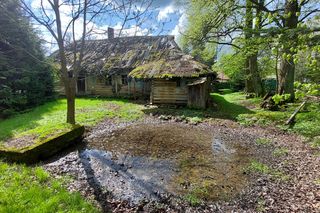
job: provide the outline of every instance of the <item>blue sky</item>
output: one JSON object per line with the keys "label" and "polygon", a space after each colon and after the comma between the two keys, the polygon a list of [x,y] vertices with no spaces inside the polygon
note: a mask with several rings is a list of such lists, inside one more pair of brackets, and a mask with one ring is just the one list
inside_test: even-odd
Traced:
{"label": "blue sky", "polygon": [[[143,11],[146,7],[148,1],[152,1],[152,3],[143,19],[137,22],[137,20],[126,22],[125,26],[120,36],[147,35],[162,35],[166,34],[178,37],[186,23],[186,16],[182,7],[181,7],[175,2],[178,0],[133,0],[138,2],[134,6],[133,10],[138,10]],[[107,38],[106,31],[107,27],[114,27],[116,36],[117,36],[123,23],[123,16],[117,16],[112,13],[110,14],[105,14],[96,18],[95,21],[88,26],[93,31],[92,38],[99,39]],[[66,5],[60,8],[63,27],[66,27],[68,22],[71,18],[70,15],[72,10],[70,6]],[[37,16],[40,16],[42,12],[39,8],[41,7],[41,0],[27,0],[30,6]],[[38,26],[38,30],[41,32],[42,38],[50,43],[55,43],[53,38],[43,26]],[[76,33],[78,37],[81,35],[82,29],[81,18],[77,24],[76,22]],[[43,0],[45,8],[47,8],[47,13],[53,17],[53,12],[47,0]],[[51,45],[51,48],[56,45]],[[143,4],[140,2],[146,2]]]}

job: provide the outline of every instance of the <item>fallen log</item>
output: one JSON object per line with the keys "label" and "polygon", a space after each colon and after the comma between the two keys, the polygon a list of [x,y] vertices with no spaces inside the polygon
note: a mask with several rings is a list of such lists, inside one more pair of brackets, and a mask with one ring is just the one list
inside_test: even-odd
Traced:
{"label": "fallen log", "polygon": [[302,102],[300,106],[297,108],[286,122],[285,124],[287,125],[291,124],[294,120],[298,112],[303,108],[306,103],[306,101],[305,101],[303,102]]}

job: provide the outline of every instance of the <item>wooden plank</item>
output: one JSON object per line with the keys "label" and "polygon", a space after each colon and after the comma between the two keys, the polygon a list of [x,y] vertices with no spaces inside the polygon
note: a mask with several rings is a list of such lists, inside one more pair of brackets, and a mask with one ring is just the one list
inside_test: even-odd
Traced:
{"label": "wooden plank", "polygon": [[295,117],[299,111],[303,108],[306,103],[306,101],[302,102],[300,106],[297,108],[286,122],[285,124],[288,125],[292,123],[294,121]]}

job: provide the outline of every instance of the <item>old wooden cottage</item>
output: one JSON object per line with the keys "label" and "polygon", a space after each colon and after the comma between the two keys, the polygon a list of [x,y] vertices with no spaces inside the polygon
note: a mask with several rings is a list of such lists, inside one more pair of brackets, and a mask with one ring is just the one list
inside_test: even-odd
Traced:
{"label": "old wooden cottage", "polygon": [[[209,85],[212,79],[215,75],[207,66],[194,60],[191,56],[183,54],[174,40],[174,36],[145,36],[123,37],[114,38],[113,34],[113,30],[109,30],[109,39],[99,40],[91,40],[86,42],[86,49],[84,58],[83,69],[78,78],[77,85],[77,95],[115,96],[132,97],[136,98],[141,97],[150,99],[150,104],[178,104],[204,108],[207,104],[209,96]],[[57,91],[63,94],[63,87],[58,83]]]}

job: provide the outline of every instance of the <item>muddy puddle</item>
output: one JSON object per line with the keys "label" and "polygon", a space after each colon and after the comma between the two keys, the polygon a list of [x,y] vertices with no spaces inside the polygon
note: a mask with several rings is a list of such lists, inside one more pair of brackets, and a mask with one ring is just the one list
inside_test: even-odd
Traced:
{"label": "muddy puddle", "polygon": [[227,139],[208,127],[194,126],[178,123],[160,123],[156,124],[137,124],[117,129],[113,131],[88,140],[88,148],[81,153],[83,162],[88,168],[92,168],[96,181],[105,186],[117,197],[131,201],[136,203],[144,199],[162,199],[165,195],[172,194],[190,199],[209,201],[223,200],[231,198],[238,193],[246,186],[248,181],[243,171],[252,157],[253,151],[236,141]]}

